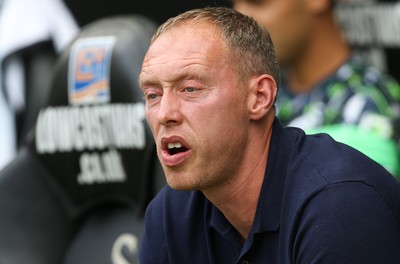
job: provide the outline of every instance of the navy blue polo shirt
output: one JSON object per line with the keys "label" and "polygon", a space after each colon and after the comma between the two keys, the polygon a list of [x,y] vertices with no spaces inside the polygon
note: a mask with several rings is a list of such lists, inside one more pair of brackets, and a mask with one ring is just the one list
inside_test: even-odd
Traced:
{"label": "navy blue polo shirt", "polygon": [[336,142],[326,134],[307,136],[299,128],[284,128],[275,119],[266,172],[253,225],[247,240],[243,242],[238,233],[217,208],[199,191],[176,191],[166,186],[152,201],[147,208],[145,218],[145,229],[140,246],[140,258],[142,264],[158,263],[219,263],[308,263],[400,263],[400,183],[379,165],[356,150]]}

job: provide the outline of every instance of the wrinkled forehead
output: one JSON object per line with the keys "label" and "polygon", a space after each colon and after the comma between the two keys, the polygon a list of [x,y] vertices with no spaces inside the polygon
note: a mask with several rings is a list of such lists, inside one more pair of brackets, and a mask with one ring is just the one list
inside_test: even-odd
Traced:
{"label": "wrinkled forehead", "polygon": [[158,76],[170,74],[172,69],[182,71],[195,68],[200,69],[204,68],[209,69],[219,66],[220,67],[226,62],[225,58],[226,50],[225,45],[220,36],[213,27],[206,23],[198,23],[189,25],[188,24],[172,28],[160,35],[151,45],[144,59],[140,79],[141,83],[145,81],[152,76]]}
{"label": "wrinkled forehead", "polygon": [[191,35],[191,37],[195,39],[197,35],[202,36],[207,36],[211,40],[216,39],[221,37],[216,25],[209,21],[204,19],[199,19],[197,20],[185,20],[178,23],[170,26],[166,28],[161,32],[156,36],[158,37],[152,39],[152,44],[161,38],[167,38],[168,40],[175,41],[179,40],[180,36],[185,35]]}
{"label": "wrinkled forehead", "polygon": [[175,27],[171,28],[164,32],[156,38],[150,46],[144,60],[144,67],[148,63],[157,59],[162,63],[162,60],[169,61],[177,57],[181,57],[189,59],[198,56],[210,54],[214,53],[215,49],[219,51],[212,56],[224,55],[226,46],[220,34],[213,25],[207,22],[202,22],[192,23],[181,24]]}

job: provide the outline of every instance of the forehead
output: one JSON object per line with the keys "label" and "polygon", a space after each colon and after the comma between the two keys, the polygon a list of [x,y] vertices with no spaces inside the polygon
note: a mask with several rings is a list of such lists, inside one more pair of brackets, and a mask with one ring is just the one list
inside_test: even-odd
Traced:
{"label": "forehead", "polygon": [[209,23],[205,22],[199,22],[197,23],[186,23],[170,29],[161,35],[154,41],[150,47],[149,52],[155,55],[170,54],[176,52],[180,54],[183,53],[195,53],[204,52],[213,47],[221,47],[222,41],[215,27]]}
{"label": "forehead", "polygon": [[294,6],[299,3],[303,4],[302,0],[231,0],[231,2],[236,6],[234,6],[235,8],[238,4],[247,6],[251,6],[259,9],[260,8],[264,8],[272,9],[270,8],[285,7]]}
{"label": "forehead", "polygon": [[156,73],[159,75],[168,70],[175,70],[178,68],[182,70],[195,67],[203,68],[208,67],[214,67],[221,63],[225,55],[225,46],[214,26],[209,23],[202,22],[193,24],[185,24],[169,30],[158,37],[151,45],[145,57],[143,64],[141,77]]}

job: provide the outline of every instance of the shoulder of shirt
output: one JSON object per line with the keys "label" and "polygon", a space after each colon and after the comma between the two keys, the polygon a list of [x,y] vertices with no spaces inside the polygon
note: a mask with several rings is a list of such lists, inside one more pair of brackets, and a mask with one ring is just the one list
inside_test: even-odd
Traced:
{"label": "shoulder of shirt", "polygon": [[[392,177],[386,170],[374,161],[359,151],[345,144],[335,141],[331,136],[324,134],[306,135],[302,133],[299,137],[298,141],[294,150],[296,155],[293,161],[306,173],[308,173],[308,177],[313,176],[328,184],[335,182],[348,181],[372,181],[377,177],[383,175],[386,177]],[[289,166],[293,167],[293,163]]]}
{"label": "shoulder of shirt", "polygon": [[297,139],[291,149],[291,153],[281,153],[289,159],[285,162],[287,167],[285,171],[281,172],[285,174],[285,192],[296,198],[295,200],[307,199],[316,194],[334,185],[340,184],[344,186],[355,183],[370,186],[393,204],[397,204],[395,208],[400,208],[400,182],[380,165],[359,151],[344,144],[336,141],[326,134],[306,135],[300,129],[292,128],[290,130],[298,131]]}

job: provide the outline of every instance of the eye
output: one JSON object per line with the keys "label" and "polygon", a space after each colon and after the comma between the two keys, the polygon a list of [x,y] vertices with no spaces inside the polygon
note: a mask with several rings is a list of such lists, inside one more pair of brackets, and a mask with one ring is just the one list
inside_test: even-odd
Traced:
{"label": "eye", "polygon": [[145,91],[144,98],[147,102],[156,100],[159,96],[158,93],[153,92],[149,91],[147,91],[146,93]]}
{"label": "eye", "polygon": [[152,100],[157,98],[157,94],[149,94],[145,97],[149,100]]}
{"label": "eye", "polygon": [[196,88],[192,87],[187,87],[183,90],[189,93],[195,92],[196,90]]}

